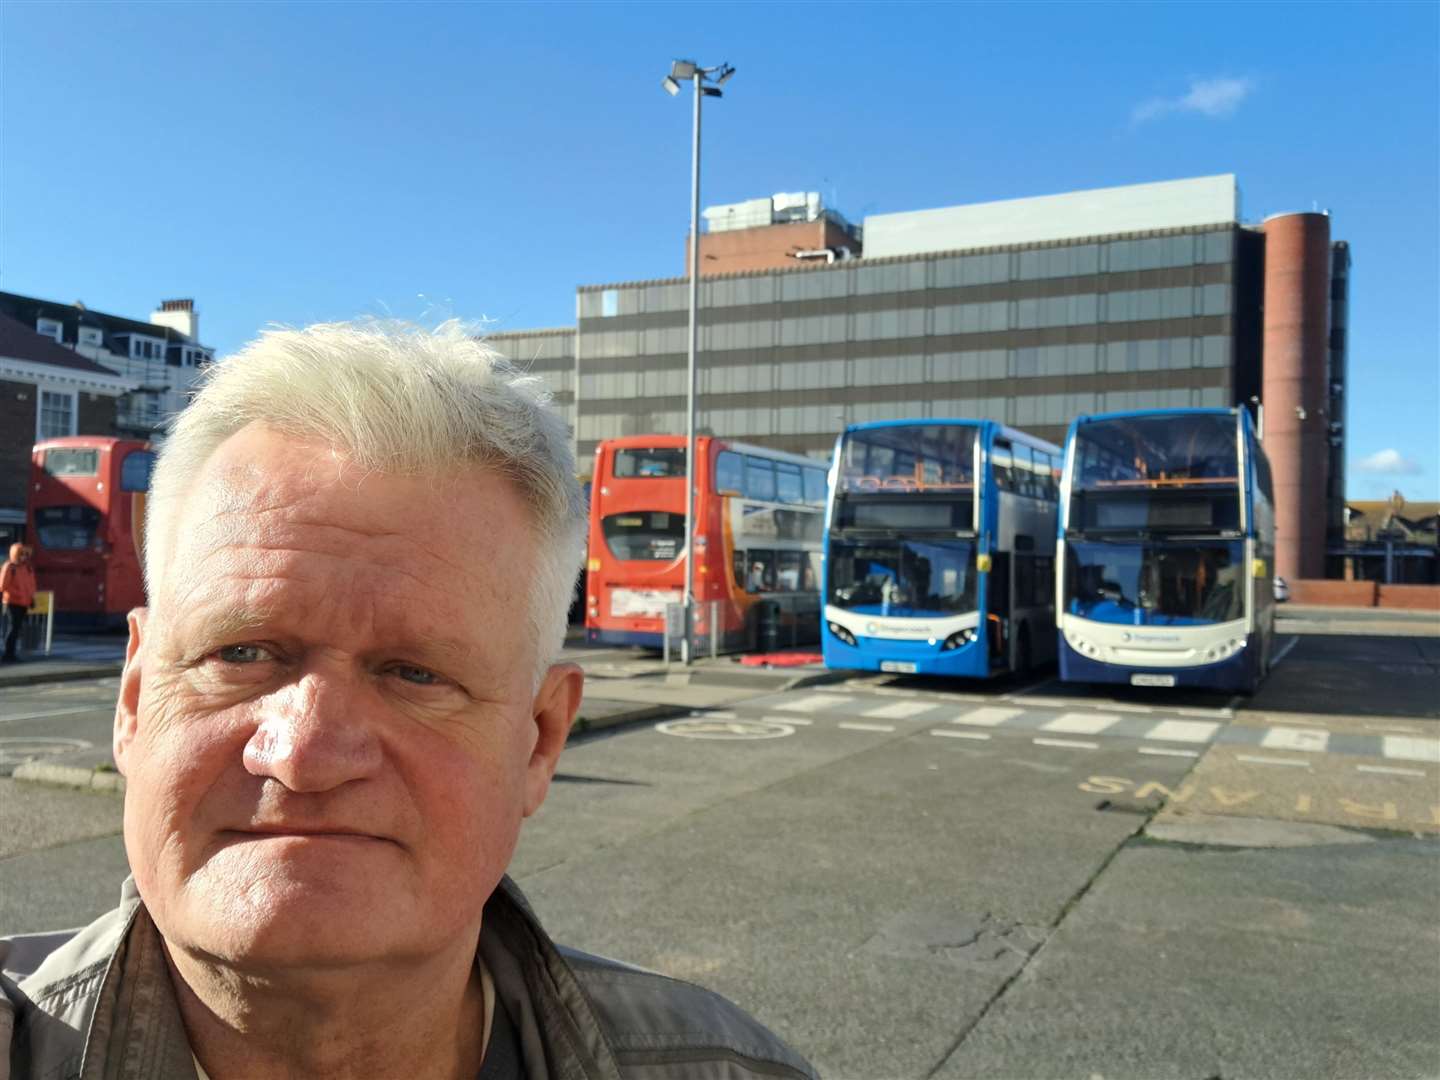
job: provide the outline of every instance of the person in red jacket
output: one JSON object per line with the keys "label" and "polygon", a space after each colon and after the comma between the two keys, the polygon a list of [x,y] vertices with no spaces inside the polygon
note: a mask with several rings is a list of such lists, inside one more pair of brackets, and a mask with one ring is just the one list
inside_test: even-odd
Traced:
{"label": "person in red jacket", "polygon": [[37,585],[29,548],[21,543],[11,544],[8,561],[0,569],[0,595],[8,624],[3,657],[3,662],[13,662],[17,660],[17,643],[29,610],[34,602]]}

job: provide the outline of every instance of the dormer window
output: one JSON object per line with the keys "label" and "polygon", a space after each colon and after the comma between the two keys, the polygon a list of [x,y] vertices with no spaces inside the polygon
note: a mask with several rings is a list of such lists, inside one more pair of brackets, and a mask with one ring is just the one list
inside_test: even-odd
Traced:
{"label": "dormer window", "polygon": [[103,331],[94,327],[81,327],[78,331],[78,343],[83,346],[103,347]]}
{"label": "dormer window", "polygon": [[137,335],[132,335],[130,345],[130,356],[137,359],[154,360],[163,360],[165,355],[165,347],[163,341]]}
{"label": "dormer window", "polygon": [[63,323],[58,320],[41,317],[36,321],[36,332],[53,340],[58,343],[63,343]]}

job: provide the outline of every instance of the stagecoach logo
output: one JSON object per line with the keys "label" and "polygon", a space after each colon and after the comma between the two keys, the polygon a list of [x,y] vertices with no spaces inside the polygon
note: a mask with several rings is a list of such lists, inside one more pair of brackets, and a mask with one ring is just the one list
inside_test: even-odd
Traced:
{"label": "stagecoach logo", "polygon": [[869,636],[874,636],[879,633],[883,633],[893,636],[906,636],[927,637],[931,635],[933,629],[925,624],[899,623],[891,624],[871,621],[865,625],[865,633]]}
{"label": "stagecoach logo", "polygon": [[1158,644],[1177,643],[1181,640],[1179,635],[1158,633],[1131,633],[1127,632],[1122,634],[1122,642],[1127,643],[1150,644]]}

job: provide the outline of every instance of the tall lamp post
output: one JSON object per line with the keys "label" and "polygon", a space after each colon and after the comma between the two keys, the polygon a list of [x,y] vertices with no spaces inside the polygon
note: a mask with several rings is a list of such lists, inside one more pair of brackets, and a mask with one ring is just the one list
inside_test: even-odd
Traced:
{"label": "tall lamp post", "polygon": [[676,60],[661,84],[672,97],[679,94],[683,82],[691,81],[694,92],[693,115],[691,209],[689,256],[689,325],[687,367],[687,425],[685,542],[683,550],[685,562],[684,605],[684,632],[682,644],[682,662],[690,665],[694,603],[694,546],[696,406],[697,369],[701,107],[703,97],[723,97],[720,87],[734,74],[735,69],[727,63],[704,69],[691,60]]}

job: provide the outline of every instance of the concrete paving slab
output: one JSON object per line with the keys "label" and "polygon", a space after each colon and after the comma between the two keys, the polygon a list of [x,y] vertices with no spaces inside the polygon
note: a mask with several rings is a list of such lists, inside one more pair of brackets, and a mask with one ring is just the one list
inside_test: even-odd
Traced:
{"label": "concrete paving slab", "polygon": [[1220,852],[1161,844],[1126,846],[1009,989],[935,1075],[945,1079],[991,1077],[1193,1080],[1212,1077],[1293,1080],[1298,1077],[1393,1078],[1435,1076],[1440,1054],[1436,988],[1440,985],[1440,938],[1435,919],[1435,897],[1440,886],[1440,844],[1405,839],[1368,843]]}
{"label": "concrete paving slab", "polygon": [[[1077,768],[1071,760],[1034,770],[1019,767],[1033,751],[1021,744],[980,750],[916,734],[853,733],[810,726],[790,738],[751,742],[661,743],[656,735],[637,732],[576,748],[561,769],[608,778],[605,784],[563,785],[522,840],[519,879],[547,924],[568,942],[716,987],[778,1029],[830,1077],[925,1077],[1017,969],[1116,846],[1143,824],[1139,817],[1093,812],[1093,799],[1055,783],[1055,773]],[[590,822],[604,819],[599,851],[585,848]],[[1089,752],[1096,768],[1114,768],[1118,756]],[[606,800],[603,814],[590,803],[593,796]],[[1056,800],[1074,805],[1057,814]],[[1188,765],[1170,771],[1172,784]]]}

